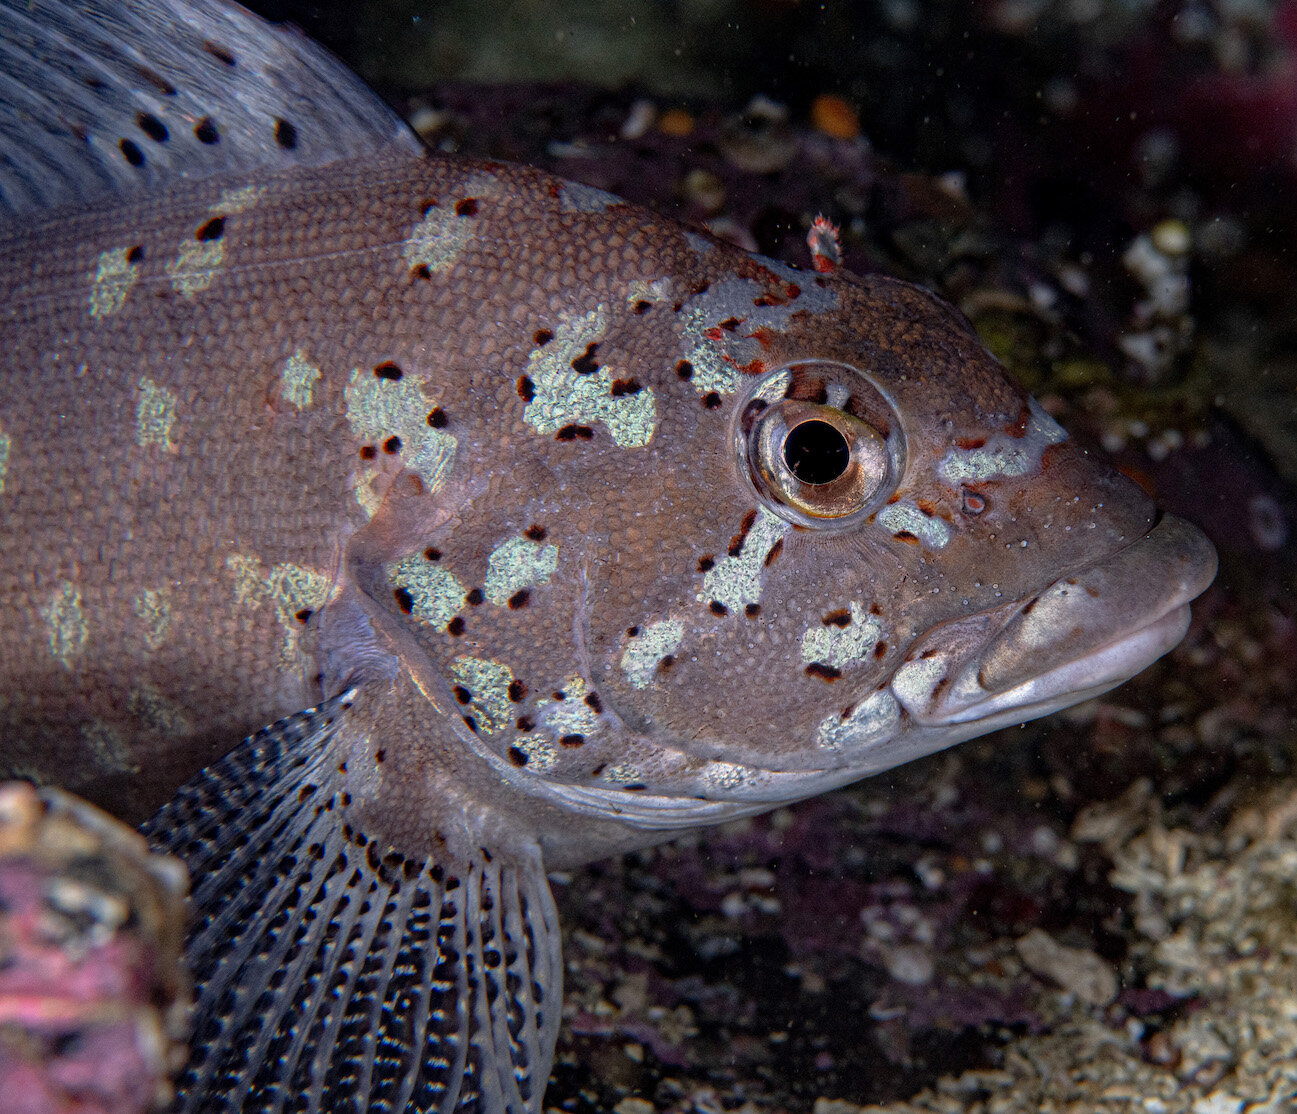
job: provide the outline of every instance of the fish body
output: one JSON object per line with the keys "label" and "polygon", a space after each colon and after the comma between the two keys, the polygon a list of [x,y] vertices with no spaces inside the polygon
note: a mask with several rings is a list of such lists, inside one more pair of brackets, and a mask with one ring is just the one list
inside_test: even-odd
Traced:
{"label": "fish body", "polygon": [[[1074,442],[990,357],[957,313],[926,291],[885,277],[796,270],[680,227],[599,191],[522,167],[431,155],[416,148],[311,48],[233,8],[172,3],[112,5],[138,47],[172,19],[171,52],[141,86],[138,49],[99,62],[113,76],[86,152],[54,129],[34,147],[49,163],[84,162],[42,192],[0,128],[0,192],[11,215],[0,236],[0,753],[10,773],[69,786],[147,828],[153,841],[189,862],[199,916],[187,951],[200,991],[194,1054],[180,1083],[183,1109],[307,1109],[538,1110],[553,1051],[561,981],[554,913],[543,873],[824,791],[994,728],[1050,712],[1114,686],[1177,643],[1216,560],[1206,539]],[[303,107],[302,82],[345,90],[332,117]],[[189,62],[207,109],[175,111],[167,97],[194,98],[177,57]],[[167,145],[207,147],[231,146],[213,166]],[[18,3],[0,6],[0,18],[34,36]],[[55,2],[40,17],[58,29],[75,17]]]}

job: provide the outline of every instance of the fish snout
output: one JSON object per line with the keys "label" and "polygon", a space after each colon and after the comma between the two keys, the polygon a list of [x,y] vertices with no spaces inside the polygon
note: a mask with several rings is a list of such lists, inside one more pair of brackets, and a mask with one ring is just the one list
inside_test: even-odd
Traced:
{"label": "fish snout", "polygon": [[1007,613],[1007,619],[973,648],[965,635],[946,637],[941,627],[931,633],[892,677],[891,689],[916,723],[929,727],[977,724],[976,734],[1045,715],[1107,691],[1134,676],[1179,643],[1189,626],[1190,604],[1213,580],[1217,565],[1216,551],[1201,530],[1178,517],[1163,514],[1145,535],[1120,550],[1063,577]]}

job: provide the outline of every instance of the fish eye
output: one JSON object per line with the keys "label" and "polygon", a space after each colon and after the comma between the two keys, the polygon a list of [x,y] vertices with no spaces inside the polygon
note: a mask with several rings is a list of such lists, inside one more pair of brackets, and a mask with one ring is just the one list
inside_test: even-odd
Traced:
{"label": "fish eye", "polygon": [[745,475],[753,489],[772,510],[794,523],[821,528],[844,528],[875,509],[894,490],[904,463],[904,445],[899,423],[890,404],[866,376],[847,365],[816,361],[790,365],[761,378],[746,392],[737,409],[736,446]]}

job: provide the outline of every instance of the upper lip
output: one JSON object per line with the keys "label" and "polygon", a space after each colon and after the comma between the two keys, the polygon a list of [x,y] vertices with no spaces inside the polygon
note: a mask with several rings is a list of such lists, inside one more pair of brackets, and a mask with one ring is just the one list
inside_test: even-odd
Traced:
{"label": "upper lip", "polygon": [[[893,676],[893,691],[918,723],[984,722],[991,718],[1015,722],[1061,708],[1116,686],[1172,648],[1183,636],[1189,621],[1188,603],[1209,585],[1216,572],[1216,552],[1199,529],[1173,515],[1164,515],[1147,534],[1131,544],[1057,580],[1007,613],[994,613],[1000,630],[967,631],[954,628],[932,630]],[[940,658],[925,669],[922,662]]]}

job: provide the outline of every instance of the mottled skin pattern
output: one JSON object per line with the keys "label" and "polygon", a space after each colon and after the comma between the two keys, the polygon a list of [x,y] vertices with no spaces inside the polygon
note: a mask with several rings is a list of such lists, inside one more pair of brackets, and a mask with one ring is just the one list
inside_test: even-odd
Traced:
{"label": "mottled skin pattern", "polygon": [[[752,784],[758,770],[814,770],[834,765],[808,745],[825,716],[846,713],[878,686],[932,626],[1029,597],[1060,576],[1144,535],[1155,514],[1138,488],[1054,435],[1032,446],[1024,474],[953,483],[938,471],[944,455],[998,438],[1036,440],[1027,400],[946,305],[896,280],[770,270],[751,256],[526,168],[405,157],[271,177],[208,182],[148,201],[53,218],[0,239],[0,439],[0,731],[10,772],[59,781],[137,821],[246,732],[359,682],[376,695],[346,775],[360,822],[410,853],[427,851],[448,793],[472,812],[469,830],[538,836],[556,866],[661,837],[570,817],[530,792],[547,781],[596,789],[600,814],[645,791],[688,798]],[[904,431],[905,464],[891,500],[946,528],[935,535],[867,519],[841,531],[786,526],[757,567],[759,598],[734,608],[710,601],[706,570],[741,554],[759,504],[733,448],[736,393],[768,369],[804,359],[843,362],[870,377]],[[843,630],[853,602],[878,620],[867,653],[831,669],[808,669],[802,646],[810,629]],[[547,427],[534,416],[547,347],[570,381],[607,372],[599,410],[560,410]],[[737,275],[752,311],[708,302]],[[671,636],[625,657],[654,624]],[[811,782],[766,801],[820,790]]]}

